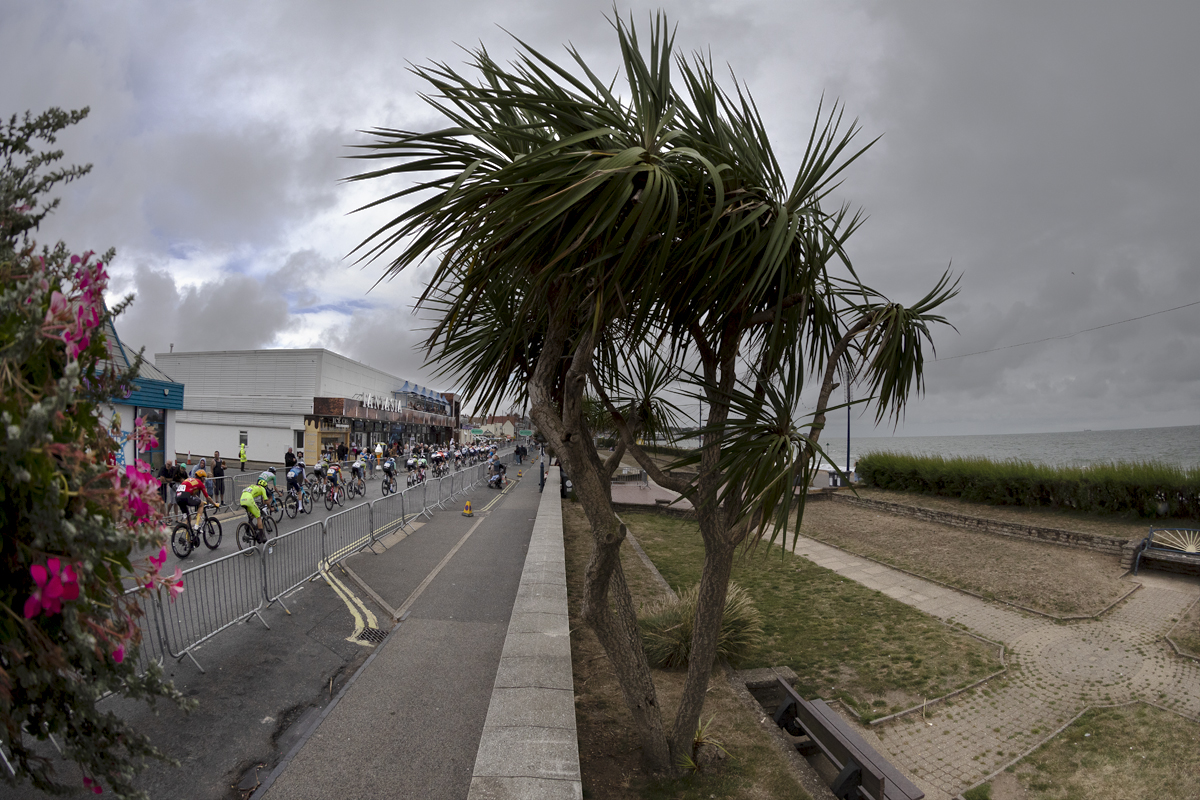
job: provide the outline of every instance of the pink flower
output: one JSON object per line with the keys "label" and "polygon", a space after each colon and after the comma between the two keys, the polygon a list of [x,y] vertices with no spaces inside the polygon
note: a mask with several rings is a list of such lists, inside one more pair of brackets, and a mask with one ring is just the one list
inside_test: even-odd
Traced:
{"label": "pink flower", "polygon": [[113,650],[112,655],[113,659],[115,663],[122,663],[125,655],[124,646],[119,646]]}
{"label": "pink flower", "polygon": [[176,597],[184,591],[181,568],[177,567],[172,579],[168,581],[170,592],[170,599],[172,603]]}
{"label": "pink flower", "polygon": [[167,557],[167,551],[165,547],[162,547],[158,556],[150,556],[149,559],[155,566],[155,571],[161,570],[161,569],[164,564]]}
{"label": "pink flower", "polygon": [[104,792],[99,782],[94,780],[88,776],[84,776],[83,780],[83,784],[86,789],[90,789],[95,794],[100,794]]}
{"label": "pink flower", "polygon": [[36,587],[25,603],[24,612],[26,618],[34,618],[44,611],[47,615],[60,613],[63,601],[73,601],[79,597],[80,589],[75,573],[70,565],[61,565],[59,558],[49,558],[46,566],[35,564],[29,568]]}
{"label": "pink flower", "polygon": [[54,291],[51,296],[51,302],[45,318],[45,323],[50,323],[58,317],[69,310],[69,303],[66,297],[58,291]]}

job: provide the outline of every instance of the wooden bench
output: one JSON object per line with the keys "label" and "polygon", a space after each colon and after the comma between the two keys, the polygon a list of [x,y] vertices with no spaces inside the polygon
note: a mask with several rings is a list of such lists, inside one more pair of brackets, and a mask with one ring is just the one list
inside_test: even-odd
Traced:
{"label": "wooden bench", "polygon": [[831,708],[822,700],[805,701],[783,678],[776,681],[783,692],[783,699],[774,713],[775,723],[790,735],[797,737],[807,736],[809,743],[796,743],[797,749],[806,754],[820,750],[840,772],[830,789],[839,800],[920,800],[926,795],[876,751]]}
{"label": "wooden bench", "polygon": [[1200,530],[1190,529],[1157,529],[1151,528],[1149,534],[1138,546],[1134,556],[1132,573],[1136,575],[1143,560],[1186,565],[1200,566]]}

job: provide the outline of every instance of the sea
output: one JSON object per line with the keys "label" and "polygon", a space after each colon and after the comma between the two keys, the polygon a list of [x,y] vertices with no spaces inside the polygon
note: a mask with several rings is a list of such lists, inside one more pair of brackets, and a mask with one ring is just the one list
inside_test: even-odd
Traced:
{"label": "sea", "polygon": [[[1114,462],[1140,462],[1153,461],[1189,468],[1200,467],[1200,425],[1116,430],[1090,430],[1065,432],[939,436],[871,436],[855,437],[851,431],[849,461],[851,467],[858,458],[869,452],[891,452],[949,457],[983,457],[994,461],[1017,460],[1057,466],[1085,466]],[[847,463],[847,444],[844,426],[839,433],[835,422],[827,428],[820,445],[836,465],[845,470]]]}

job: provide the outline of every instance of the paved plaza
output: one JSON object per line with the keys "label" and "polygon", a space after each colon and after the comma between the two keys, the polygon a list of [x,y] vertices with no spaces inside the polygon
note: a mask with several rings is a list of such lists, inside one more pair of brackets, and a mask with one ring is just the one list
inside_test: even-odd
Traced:
{"label": "paved plaza", "polygon": [[868,728],[866,736],[927,792],[928,800],[947,800],[1019,759],[1056,734],[1089,707],[1119,704],[1141,699],[1200,722],[1200,662],[1176,655],[1163,636],[1200,594],[1200,578],[1145,572],[1130,580],[1142,585],[1128,599],[1097,619],[1067,624],[980,599],[809,539],[799,538],[794,552],[824,567],[936,617],[1004,645],[1008,671],[977,690],[955,698],[952,706],[936,707],[924,719],[917,713]]}

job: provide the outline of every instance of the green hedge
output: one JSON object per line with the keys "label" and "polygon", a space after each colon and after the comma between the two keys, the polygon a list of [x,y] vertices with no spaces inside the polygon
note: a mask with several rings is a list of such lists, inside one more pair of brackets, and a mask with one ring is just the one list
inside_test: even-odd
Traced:
{"label": "green hedge", "polygon": [[949,458],[872,451],[858,460],[856,469],[865,486],[950,497],[990,504],[1061,508],[1096,514],[1115,514],[1146,517],[1200,517],[1200,467],[1187,469],[1156,462],[1117,462],[1086,467],[1056,467],[1016,460],[997,462],[982,458]]}

